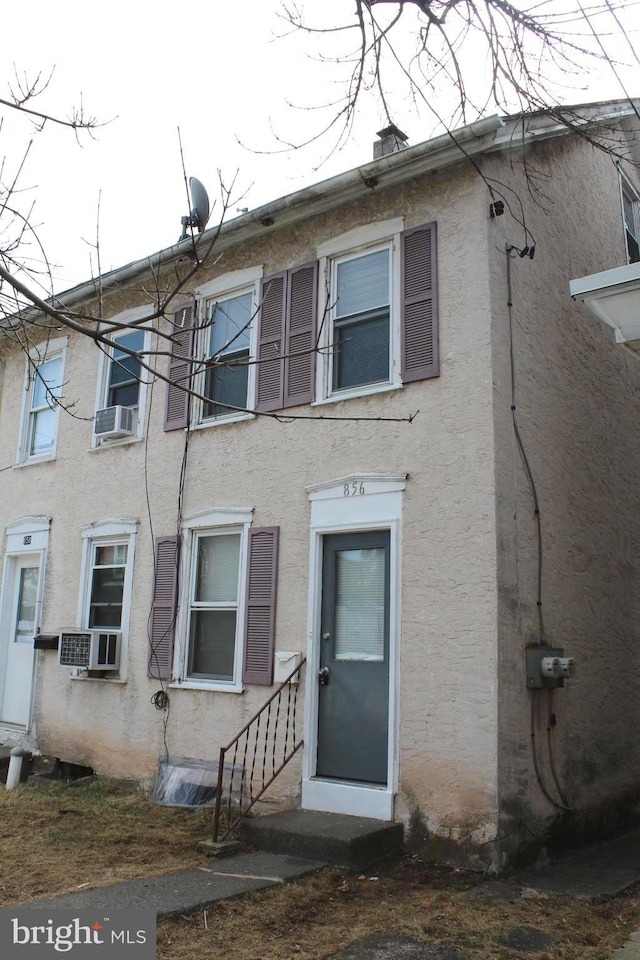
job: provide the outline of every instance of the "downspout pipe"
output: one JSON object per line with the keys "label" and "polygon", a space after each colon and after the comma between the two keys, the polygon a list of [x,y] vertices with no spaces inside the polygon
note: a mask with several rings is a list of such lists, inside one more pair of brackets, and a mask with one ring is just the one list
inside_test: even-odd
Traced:
{"label": "downspout pipe", "polygon": [[23,760],[25,756],[29,756],[29,751],[21,747],[14,747],[11,751],[6,783],[6,790],[9,791],[14,789],[19,785],[21,776]]}

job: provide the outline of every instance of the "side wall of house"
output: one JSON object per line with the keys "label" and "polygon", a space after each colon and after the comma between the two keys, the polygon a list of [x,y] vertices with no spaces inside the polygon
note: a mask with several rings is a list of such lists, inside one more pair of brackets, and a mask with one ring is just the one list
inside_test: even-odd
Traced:
{"label": "side wall of house", "polygon": [[[618,171],[609,156],[580,140],[565,138],[532,147],[526,159],[540,203],[534,203],[523,177],[513,183],[524,201],[528,234],[507,214],[492,225],[495,242],[491,253],[499,591],[500,836],[505,855],[537,845],[550,837],[578,833],[618,820],[640,792],[640,745],[637,734],[640,717],[640,504],[638,422],[640,394],[640,362],[613,342],[612,332],[569,296],[569,280],[626,263]],[[526,687],[525,647],[543,641],[576,659],[577,675],[560,689],[531,691]],[[536,242],[535,259],[511,254],[512,340],[509,321],[506,243],[519,247]],[[542,542],[540,574],[534,495],[524,462],[525,454],[536,487]],[[512,403],[524,453],[520,450],[512,417]],[[495,159],[484,169],[495,172]]]}
{"label": "side wall of house", "polygon": [[[317,246],[355,227],[402,216],[406,228],[437,220],[441,376],[394,391],[335,403],[322,408],[300,407],[291,413],[330,415],[345,419],[317,421],[259,418],[194,430],[163,433],[165,384],[158,380],[148,389],[148,437],[138,442],[90,449],[99,352],[87,339],[70,337],[66,360],[64,395],[74,403],[73,416],[61,414],[57,459],[0,473],[2,524],[31,513],[52,516],[42,627],[45,634],[76,626],[84,526],[107,519],[132,517],[137,523],[129,638],[123,681],[73,678],[51,651],[38,653],[33,727],[42,751],[107,774],[152,779],[160,754],[212,759],[266,699],[268,688],[249,685],[239,693],[169,687],[170,713],[156,710],[150,700],[161,684],[147,677],[147,640],[153,576],[153,538],[177,533],[180,490],[183,516],[218,507],[252,508],[254,525],[281,528],[276,635],[279,650],[307,650],[311,511],[306,486],[359,473],[408,473],[401,526],[401,640],[398,652],[398,738],[396,815],[412,823],[412,839],[424,849],[435,838],[459,844],[483,844],[494,836],[497,824],[496,600],[492,398],[490,376],[490,295],[486,273],[487,213],[483,188],[474,174],[458,167],[376,193],[363,188],[362,198],[291,230],[265,229],[264,238],[226,251],[215,267],[203,269],[197,284],[226,272],[263,265],[265,275],[316,259]],[[0,435],[0,466],[14,461],[24,379],[24,356],[5,346],[6,371]],[[300,767],[273,786],[272,798],[297,801]],[[132,289],[109,299],[109,316],[145,300]],[[317,665],[309,664],[306,677],[315,683]]]}

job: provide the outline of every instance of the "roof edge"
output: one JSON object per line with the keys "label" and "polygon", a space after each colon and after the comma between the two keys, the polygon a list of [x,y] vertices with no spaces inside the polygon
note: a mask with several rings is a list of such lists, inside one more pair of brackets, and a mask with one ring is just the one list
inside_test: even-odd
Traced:
{"label": "roof edge", "polygon": [[364,190],[391,185],[483,153],[489,153],[541,139],[570,134],[571,130],[557,118],[563,114],[575,114],[575,124],[587,126],[637,115],[634,104],[640,105],[640,101],[625,99],[554,108],[533,113],[502,116],[495,114],[367,163],[264,204],[243,215],[211,228],[196,237],[184,240],[57,294],[47,302],[59,309],[67,308],[96,296],[99,282],[102,293],[111,291],[152,269],[156,270],[174,260],[193,258],[194,242],[200,250],[215,239],[217,251],[264,234],[265,230],[276,229],[298,222],[312,215],[332,209],[362,194]]}

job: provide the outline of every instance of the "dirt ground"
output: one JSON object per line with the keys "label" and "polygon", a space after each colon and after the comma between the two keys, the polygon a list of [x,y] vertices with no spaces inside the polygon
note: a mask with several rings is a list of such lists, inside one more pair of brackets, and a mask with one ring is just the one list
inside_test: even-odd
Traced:
{"label": "dirt ground", "polygon": [[[640,890],[612,899],[589,901],[527,895],[513,902],[478,897],[480,876],[430,865],[409,857],[359,878],[331,868],[302,881],[218,904],[199,914],[158,923],[158,960],[289,960],[293,958],[324,958],[367,936],[392,933],[448,948],[471,960],[604,960],[623,943],[630,931],[640,927]],[[133,878],[156,876],[188,867],[205,866],[210,856],[197,845],[211,834],[211,813],[159,806],[111,781],[94,781],[68,787],[58,783],[28,784],[8,793],[0,788],[0,907]]]}

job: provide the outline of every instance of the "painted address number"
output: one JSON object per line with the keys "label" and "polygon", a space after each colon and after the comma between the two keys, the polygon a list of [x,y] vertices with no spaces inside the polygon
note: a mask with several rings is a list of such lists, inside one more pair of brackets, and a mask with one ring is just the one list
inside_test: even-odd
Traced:
{"label": "painted address number", "polygon": [[363,482],[354,481],[354,482],[344,484],[343,491],[343,495],[346,497],[364,495],[366,492],[365,487]]}

